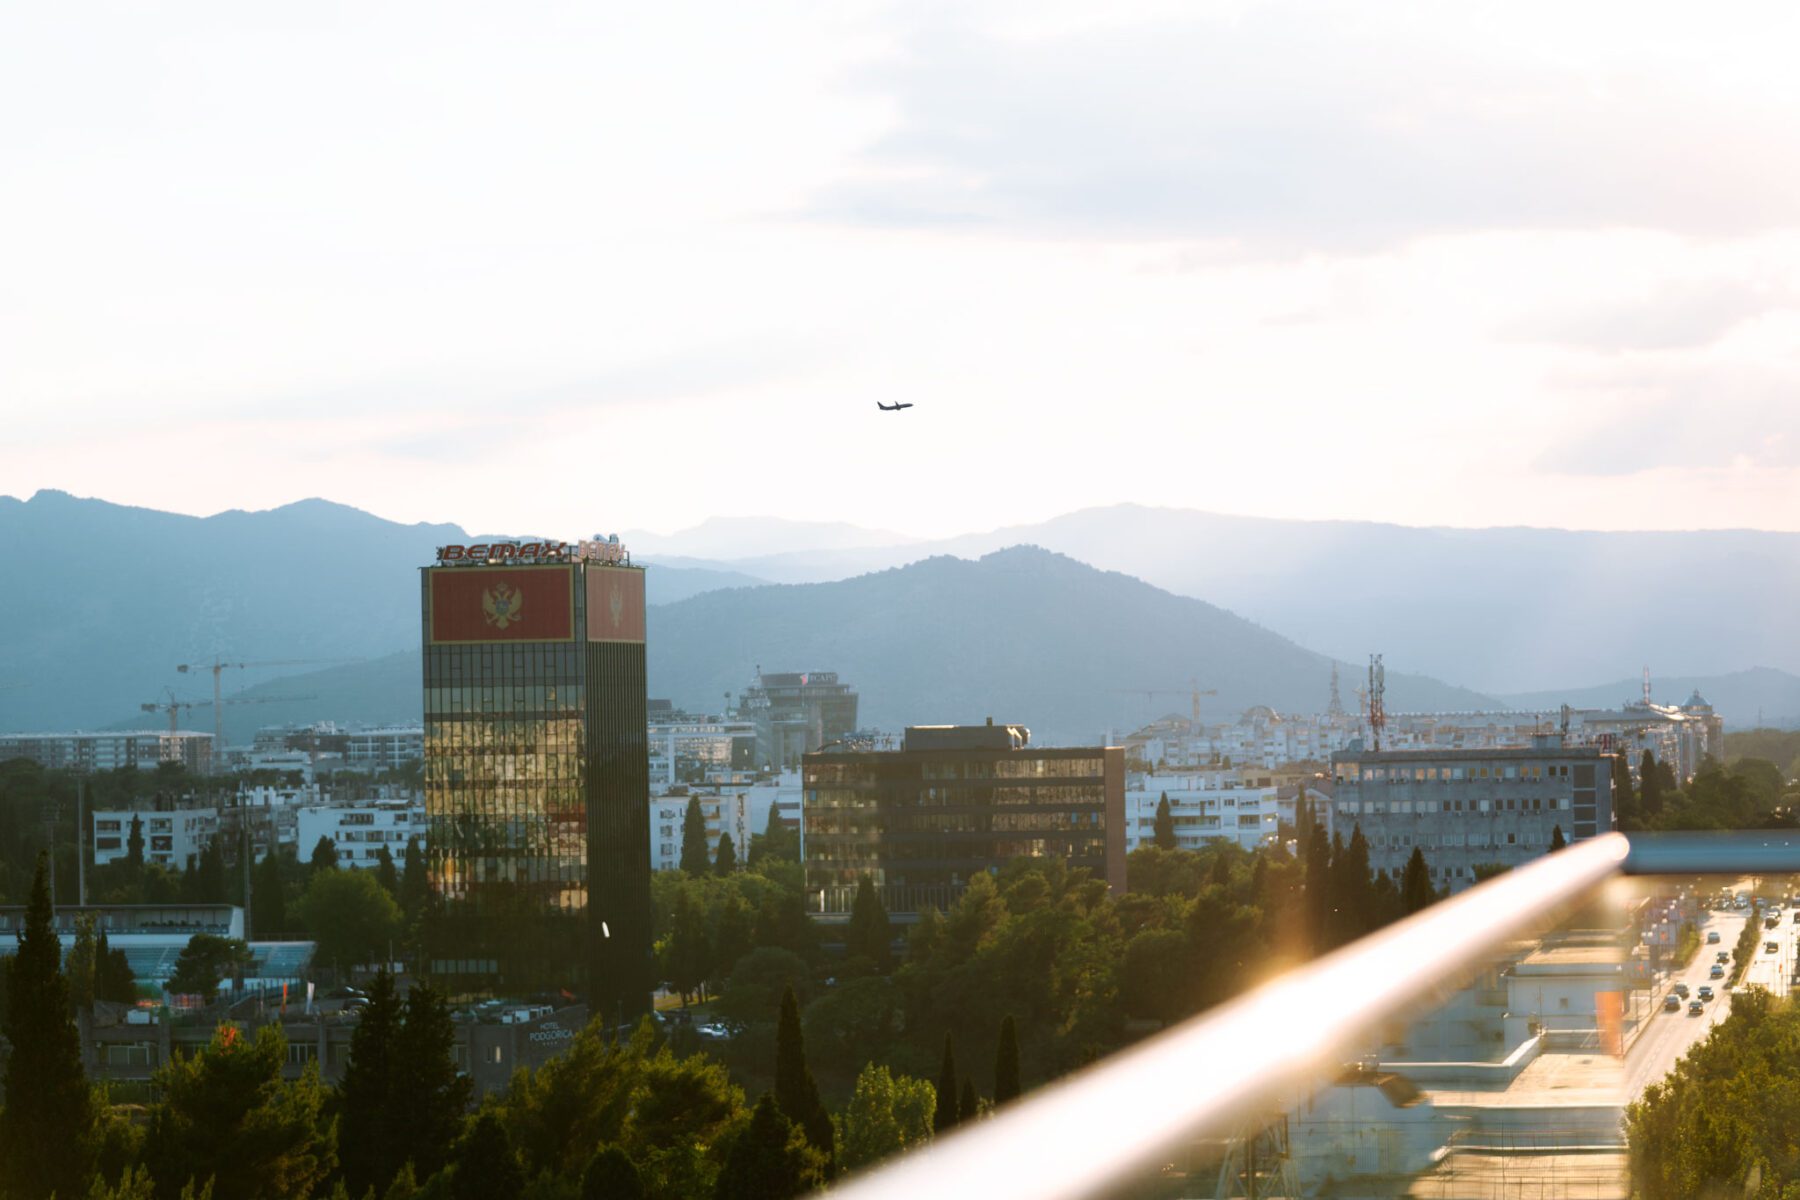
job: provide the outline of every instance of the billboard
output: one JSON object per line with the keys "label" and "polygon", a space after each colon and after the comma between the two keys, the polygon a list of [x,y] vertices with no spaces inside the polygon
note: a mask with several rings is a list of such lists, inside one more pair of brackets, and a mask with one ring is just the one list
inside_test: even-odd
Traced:
{"label": "billboard", "polygon": [[644,643],[645,639],[645,596],[643,571],[637,568],[590,565],[586,569],[587,641],[592,642]]}
{"label": "billboard", "polygon": [[430,640],[434,643],[471,643],[525,641],[573,641],[573,566],[554,566],[427,570]]}

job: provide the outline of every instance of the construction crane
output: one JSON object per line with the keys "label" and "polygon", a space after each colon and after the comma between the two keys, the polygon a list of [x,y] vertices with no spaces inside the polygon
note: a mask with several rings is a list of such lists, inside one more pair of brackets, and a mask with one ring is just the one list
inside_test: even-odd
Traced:
{"label": "construction crane", "polygon": [[[139,704],[142,712],[167,712],[169,720],[169,733],[178,732],[178,710],[213,707],[217,718],[222,707],[234,705],[308,701],[317,698],[311,695],[285,696],[249,696],[226,698],[216,703],[207,700],[195,701],[183,700],[176,697],[171,689],[165,689],[166,700]],[[218,736],[215,731],[215,748],[219,747]],[[215,730],[219,726],[215,719]]]}
{"label": "construction crane", "polygon": [[179,700],[170,689],[164,689],[167,699],[163,701],[141,703],[140,710],[146,712],[155,712],[162,711],[168,713],[169,732],[173,733],[178,731],[178,711],[184,708],[192,710],[195,702]]}
{"label": "construction crane", "polygon": [[180,674],[211,672],[213,692],[215,751],[223,751],[221,675],[225,669],[240,669],[319,665],[331,665],[360,661],[355,659],[299,660],[280,660],[255,662],[227,661],[216,657],[211,663],[179,664],[176,669]]}
{"label": "construction crane", "polygon": [[1217,689],[1199,689],[1197,679],[1190,679],[1190,687],[1183,689],[1148,688],[1111,689],[1114,694],[1126,694],[1143,695],[1148,701],[1159,695],[1189,696],[1191,702],[1191,729],[1197,733],[1200,728],[1200,696],[1218,696]]}

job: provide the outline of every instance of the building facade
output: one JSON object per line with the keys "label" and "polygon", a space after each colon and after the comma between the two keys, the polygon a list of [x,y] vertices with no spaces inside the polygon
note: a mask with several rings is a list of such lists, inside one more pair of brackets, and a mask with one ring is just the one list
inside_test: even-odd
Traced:
{"label": "building facade", "polygon": [[522,989],[561,987],[581,991],[607,1011],[646,1011],[652,979],[648,843],[644,580],[615,541],[579,543],[485,544],[442,548],[437,565],[422,569],[425,796],[431,877],[439,904],[428,935],[428,969],[455,989]]}
{"label": "building facade", "polygon": [[823,914],[847,914],[862,875],[873,879],[890,913],[913,914],[929,905],[947,911],[975,873],[996,872],[1014,857],[1049,858],[1090,871],[1120,892],[1125,889],[1125,773],[1122,747],[1036,748],[1022,725],[908,727],[899,751],[820,751],[803,760],[802,851],[808,889]]}
{"label": "building facade", "polygon": [[1471,750],[1346,751],[1334,758],[1332,807],[1337,831],[1348,837],[1359,827],[1368,843],[1371,869],[1394,876],[1402,872],[1415,847],[1421,851],[1437,886],[1459,890],[1475,881],[1475,867],[1493,864],[1511,867],[1550,851],[1558,828],[1569,843],[1613,830],[1612,755],[1594,746],[1566,746],[1557,735],[1539,735],[1530,747]]}
{"label": "building facade", "polygon": [[0,761],[23,757],[50,769],[92,772],[126,768],[151,769],[163,763],[178,763],[199,774],[210,771],[213,759],[213,735],[188,731],[89,732],[0,734]]}
{"label": "building facade", "polygon": [[147,803],[144,808],[97,810],[91,813],[93,857],[94,865],[105,865],[129,856],[132,823],[137,820],[143,841],[142,860],[184,871],[206,848],[221,827],[217,807],[166,807],[158,810]]}
{"label": "building facade", "polygon": [[337,853],[340,868],[373,868],[379,865],[381,852],[385,847],[397,868],[403,863],[406,842],[416,838],[422,847],[426,844],[428,832],[424,803],[420,800],[393,799],[304,806],[296,809],[296,849],[305,860],[322,838],[331,842]]}
{"label": "building facade", "polygon": [[779,824],[798,831],[801,822],[802,788],[799,771],[749,781],[666,791],[651,798],[650,849],[652,869],[658,871],[680,868],[682,836],[689,798],[698,800],[705,825],[709,854],[716,854],[721,834],[730,833],[740,863],[746,862],[753,838],[766,832],[772,809]]}
{"label": "building facade", "polygon": [[754,768],[765,770],[791,770],[799,767],[802,756],[853,734],[857,728],[858,695],[849,685],[840,682],[836,672],[764,673],[758,668],[757,682],[740,698],[739,716],[752,722],[756,741]]}

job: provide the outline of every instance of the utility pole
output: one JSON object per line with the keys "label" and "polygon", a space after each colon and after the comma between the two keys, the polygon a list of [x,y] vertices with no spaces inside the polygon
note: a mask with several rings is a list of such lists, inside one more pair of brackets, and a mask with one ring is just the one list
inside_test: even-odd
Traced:
{"label": "utility pole", "polygon": [[87,904],[85,877],[89,851],[87,847],[88,839],[85,824],[82,780],[76,779],[76,829],[78,892],[77,901],[79,907]]}

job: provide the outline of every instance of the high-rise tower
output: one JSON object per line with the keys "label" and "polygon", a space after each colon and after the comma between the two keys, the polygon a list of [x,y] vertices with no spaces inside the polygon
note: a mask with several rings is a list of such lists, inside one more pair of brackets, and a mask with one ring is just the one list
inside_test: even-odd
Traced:
{"label": "high-rise tower", "polygon": [[513,992],[565,988],[587,996],[597,1015],[629,1017],[647,1009],[651,979],[644,575],[614,538],[604,541],[446,545],[422,574],[425,787],[434,906],[426,936],[427,969],[457,990],[488,988]]}

